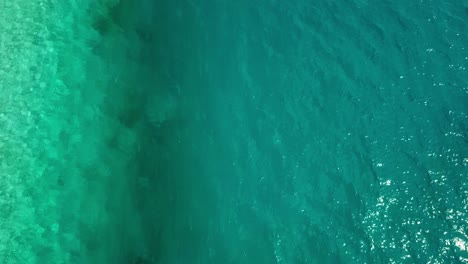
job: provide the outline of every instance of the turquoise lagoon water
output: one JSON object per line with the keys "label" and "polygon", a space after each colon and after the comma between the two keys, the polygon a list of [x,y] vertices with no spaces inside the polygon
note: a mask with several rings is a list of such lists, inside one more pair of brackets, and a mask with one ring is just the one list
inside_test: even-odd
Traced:
{"label": "turquoise lagoon water", "polygon": [[147,0],[72,0],[3,1],[0,7],[0,263],[408,263],[468,263],[468,68],[468,2],[460,0],[383,1],[351,0],[330,1],[276,0],[235,1]]}

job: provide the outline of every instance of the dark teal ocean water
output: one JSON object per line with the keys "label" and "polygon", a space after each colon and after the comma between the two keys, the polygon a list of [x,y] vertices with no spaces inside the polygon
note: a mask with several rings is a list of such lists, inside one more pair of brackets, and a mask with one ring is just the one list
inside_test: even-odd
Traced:
{"label": "dark teal ocean water", "polygon": [[335,0],[331,1],[307,0],[199,0],[0,0],[0,264],[52,263],[181,264],[288,263],[468,263],[468,2],[463,0]]}

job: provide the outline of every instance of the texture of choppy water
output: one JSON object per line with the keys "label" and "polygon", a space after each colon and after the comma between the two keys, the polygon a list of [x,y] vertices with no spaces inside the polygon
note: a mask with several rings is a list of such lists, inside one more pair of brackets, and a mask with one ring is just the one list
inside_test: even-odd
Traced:
{"label": "texture of choppy water", "polygon": [[468,263],[468,183],[468,134],[468,4],[464,1],[280,1],[272,0],[238,1],[128,0],[26,1],[0,2],[0,200],[0,263]]}

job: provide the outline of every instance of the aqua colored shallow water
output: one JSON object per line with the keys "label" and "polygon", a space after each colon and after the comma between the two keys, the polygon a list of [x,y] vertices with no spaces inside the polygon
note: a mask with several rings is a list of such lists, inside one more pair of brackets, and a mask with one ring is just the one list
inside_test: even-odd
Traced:
{"label": "aqua colored shallow water", "polygon": [[468,3],[460,0],[416,1],[310,1],[242,0],[238,1],[128,0],[70,0],[4,1],[0,3],[0,263],[397,263],[468,263]]}

